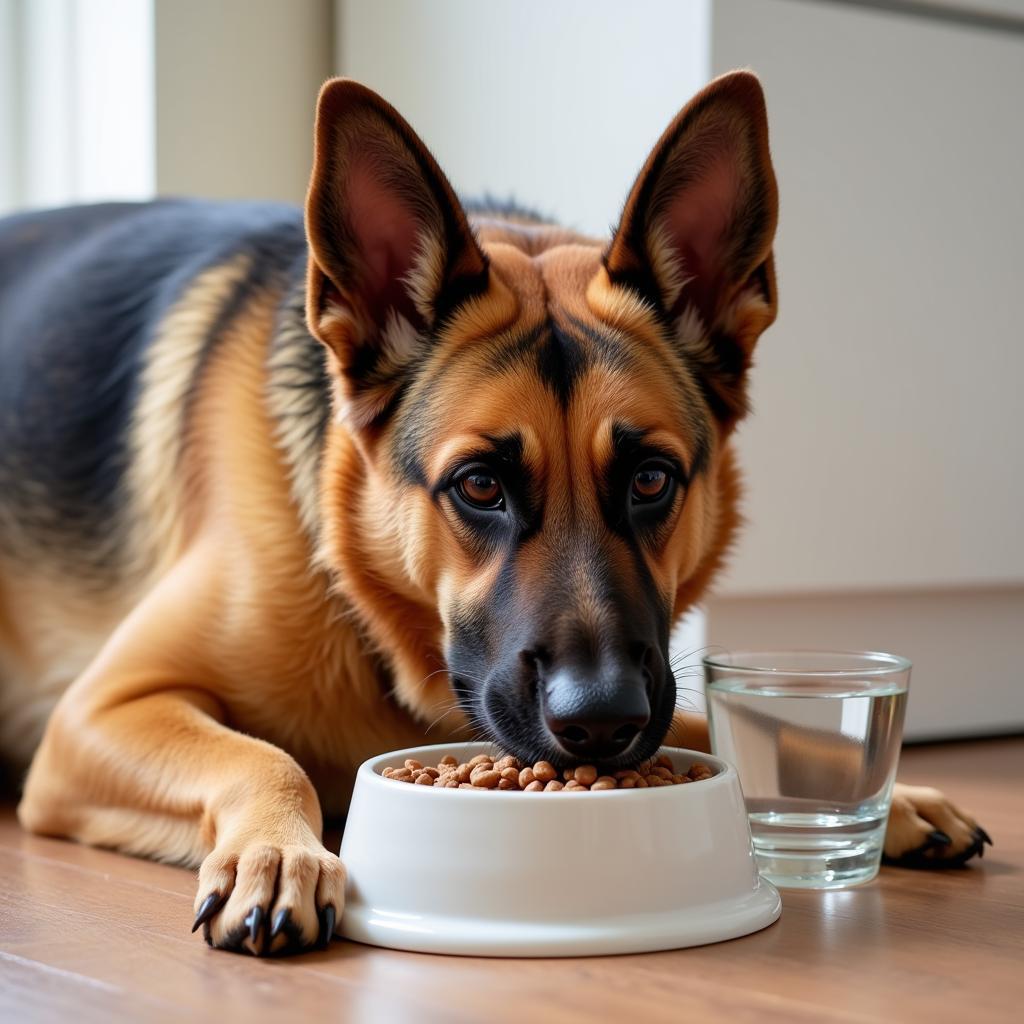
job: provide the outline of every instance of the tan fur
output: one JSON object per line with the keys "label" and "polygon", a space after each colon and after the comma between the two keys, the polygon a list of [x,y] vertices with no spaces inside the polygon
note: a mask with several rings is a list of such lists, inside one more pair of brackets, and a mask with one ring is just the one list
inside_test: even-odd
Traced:
{"label": "tan fur", "polygon": [[146,580],[161,577],[179,558],[184,546],[184,491],[186,482],[179,461],[186,429],[186,402],[204,342],[204,332],[251,267],[251,257],[242,253],[225,264],[205,270],[190,285],[161,324],[158,336],[147,350],[146,365],[140,380],[140,399],[132,422],[128,480],[129,499],[138,510],[136,519],[137,529],[131,543],[135,568],[130,573],[144,585]]}

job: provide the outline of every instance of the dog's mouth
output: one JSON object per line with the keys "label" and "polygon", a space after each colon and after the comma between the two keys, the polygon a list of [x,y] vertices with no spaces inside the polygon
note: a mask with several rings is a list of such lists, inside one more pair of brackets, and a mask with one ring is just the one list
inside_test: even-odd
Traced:
{"label": "dog's mouth", "polygon": [[473,738],[493,744],[501,753],[514,755],[525,764],[545,760],[561,770],[587,761],[609,772],[631,768],[654,756],[665,740],[671,727],[676,698],[674,678],[670,677],[650,689],[651,712],[649,721],[632,735],[631,740],[622,749],[591,756],[574,748],[572,735],[557,736],[545,725],[540,680],[534,677],[525,694],[514,687],[504,687],[497,678],[489,680],[481,686],[463,676],[452,674],[451,682],[460,706],[470,724]]}

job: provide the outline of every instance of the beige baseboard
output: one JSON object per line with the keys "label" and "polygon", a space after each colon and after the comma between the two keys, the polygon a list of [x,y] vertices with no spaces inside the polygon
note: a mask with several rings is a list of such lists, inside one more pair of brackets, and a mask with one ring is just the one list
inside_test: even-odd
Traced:
{"label": "beige baseboard", "polygon": [[914,664],[906,729],[906,739],[919,740],[1008,733],[1024,729],[1024,587],[937,591],[883,591],[872,593],[761,597],[724,597],[711,600],[707,606],[708,645],[734,649],[799,647],[887,651],[909,657]]}

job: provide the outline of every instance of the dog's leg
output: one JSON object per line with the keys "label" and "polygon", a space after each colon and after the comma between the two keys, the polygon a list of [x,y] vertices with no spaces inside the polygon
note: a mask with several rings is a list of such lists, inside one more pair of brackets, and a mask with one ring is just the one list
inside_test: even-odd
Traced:
{"label": "dog's leg", "polygon": [[73,684],[55,710],[30,770],[18,814],[26,829],[162,859],[200,865],[195,921],[213,946],[257,953],[299,949],[328,939],[343,905],[344,873],[338,858],[323,848],[321,811],[314,788],[297,762],[282,749],[228,728],[204,641],[221,610],[216,595],[204,594],[201,587],[205,571],[202,558],[178,569],[127,618],[89,669]]}
{"label": "dog's leg", "polygon": [[959,866],[976,855],[983,856],[984,845],[993,842],[972,816],[956,807],[940,790],[929,787],[917,787],[896,783],[884,845],[884,854],[888,863],[911,867],[942,867]]}
{"label": "dog's leg", "polygon": [[711,752],[707,715],[691,712],[676,711],[666,739],[671,744],[707,753]]}

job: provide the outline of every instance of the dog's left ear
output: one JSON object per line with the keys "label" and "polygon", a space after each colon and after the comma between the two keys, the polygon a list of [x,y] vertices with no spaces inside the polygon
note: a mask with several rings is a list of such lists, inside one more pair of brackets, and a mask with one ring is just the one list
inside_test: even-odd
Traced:
{"label": "dog's left ear", "polygon": [[306,228],[310,249],[307,289],[307,319],[311,332],[332,350],[341,373],[350,417],[360,426],[372,421],[386,406],[408,364],[414,360],[424,340],[463,300],[487,290],[488,266],[453,190],[425,145],[394,108],[371,90],[352,80],[334,79],[323,86],[317,106],[314,165],[306,205]]}
{"label": "dog's left ear", "polygon": [[761,85],[754,74],[738,70],[714,80],[679,113],[653,149],[634,185],[603,263],[612,282],[638,291],[672,328],[691,359],[695,360],[714,413],[727,422],[737,419],[744,412],[743,379],[757,337],[775,319],[777,304],[772,249],[778,210],[777,188],[769,154],[766,109]]}

